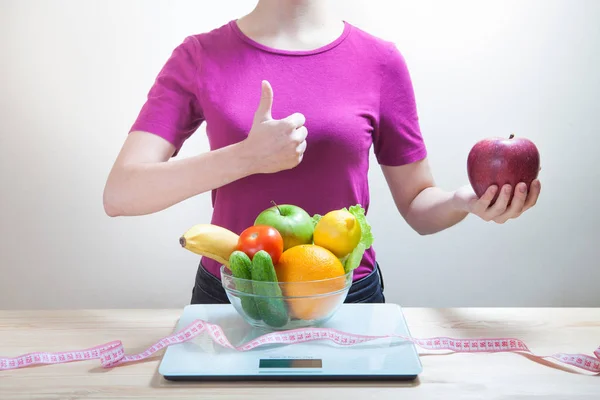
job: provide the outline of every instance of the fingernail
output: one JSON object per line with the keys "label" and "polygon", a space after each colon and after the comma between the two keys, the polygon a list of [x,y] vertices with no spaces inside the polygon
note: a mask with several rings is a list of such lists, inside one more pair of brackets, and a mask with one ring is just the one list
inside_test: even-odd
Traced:
{"label": "fingernail", "polygon": [[521,193],[525,193],[526,191],[526,185],[520,185],[520,191]]}
{"label": "fingernail", "polygon": [[509,194],[511,190],[510,186],[506,186],[508,187],[505,187],[504,191],[505,193]]}

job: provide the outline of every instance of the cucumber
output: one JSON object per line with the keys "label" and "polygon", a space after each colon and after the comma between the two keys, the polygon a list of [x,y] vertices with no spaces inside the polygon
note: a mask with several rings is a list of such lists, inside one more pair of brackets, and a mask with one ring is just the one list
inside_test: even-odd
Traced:
{"label": "cucumber", "polygon": [[[230,256],[230,268],[234,277],[236,278],[250,280],[252,279],[251,271],[252,267],[252,263],[249,257],[243,251],[234,251]],[[260,314],[254,300],[253,293],[253,288],[251,282],[236,282],[236,289],[242,293],[240,295],[241,305],[247,315],[254,320],[261,320]]]}
{"label": "cucumber", "polygon": [[278,296],[278,298],[264,298],[256,297],[255,302],[262,318],[265,323],[272,327],[282,327],[288,323],[289,319],[288,311],[284,300],[282,296],[281,288],[277,285],[265,285],[260,282],[278,282],[272,259],[266,251],[262,250],[254,254],[251,271],[253,283],[254,293],[261,296]]}

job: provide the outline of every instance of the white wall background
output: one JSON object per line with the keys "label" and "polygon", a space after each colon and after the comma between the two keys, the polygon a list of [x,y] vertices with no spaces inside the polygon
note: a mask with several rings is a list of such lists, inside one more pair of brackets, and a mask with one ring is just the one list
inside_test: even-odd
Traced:
{"label": "white wall background", "polygon": [[[407,1],[340,0],[333,3],[344,18],[363,29],[396,42],[408,60],[413,75],[423,128],[437,182],[449,190],[467,183],[465,160],[471,145],[483,137],[514,133],[531,138],[541,148],[543,192],[537,207],[518,220],[499,227],[470,217],[457,227],[433,236],[421,237],[411,231],[396,212],[380,171],[374,164],[371,175],[373,205],[370,217],[385,278],[387,300],[406,306],[600,306],[600,212],[598,208],[600,130],[600,0]],[[251,10],[255,2],[182,0],[170,2],[154,0],[3,0],[0,4],[0,308],[99,308],[182,307],[189,302],[198,258],[179,247],[177,239],[189,226],[210,219],[210,194],[197,197],[158,214],[144,217],[111,219],[102,212],[102,191],[109,169],[157,73],[172,50],[187,35],[212,29]],[[183,147],[182,157],[208,150],[203,128]]]}

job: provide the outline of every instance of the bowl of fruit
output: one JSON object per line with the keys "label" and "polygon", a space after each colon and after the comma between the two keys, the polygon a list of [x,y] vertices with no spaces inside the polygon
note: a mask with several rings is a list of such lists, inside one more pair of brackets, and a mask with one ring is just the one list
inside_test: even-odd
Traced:
{"label": "bowl of fruit", "polygon": [[373,240],[370,227],[366,219],[365,210],[359,205],[331,211],[322,216],[318,214],[311,216],[299,206],[275,204],[258,215],[253,225],[249,226],[238,235],[224,228],[207,225],[198,225],[192,228],[181,237],[180,242],[185,249],[221,262],[220,279],[229,301],[241,317],[252,326],[269,330],[284,330],[321,325],[332,317],[345,301],[353,282],[353,271],[360,263],[366,250],[371,246]]}

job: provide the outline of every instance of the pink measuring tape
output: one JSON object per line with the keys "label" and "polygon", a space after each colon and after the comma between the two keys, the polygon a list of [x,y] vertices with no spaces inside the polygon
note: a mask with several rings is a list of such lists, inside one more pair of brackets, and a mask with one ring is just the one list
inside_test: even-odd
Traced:
{"label": "pink measuring tape", "polygon": [[213,341],[224,347],[237,351],[248,351],[261,346],[271,344],[280,344],[289,345],[318,340],[329,340],[340,346],[350,346],[379,339],[396,338],[408,341],[428,350],[447,350],[458,353],[481,353],[510,352],[526,354],[538,359],[549,358],[596,374],[600,373],[600,347],[594,351],[595,357],[582,354],[567,354],[561,353],[545,356],[537,355],[531,352],[521,340],[508,338],[455,339],[444,337],[418,339],[397,335],[369,336],[353,334],[326,328],[307,328],[269,333],[236,347],[231,344],[220,326],[201,320],[197,320],[171,336],[163,338],[143,352],[135,355],[126,355],[123,344],[118,340],[88,349],[55,353],[39,352],[27,354],[13,358],[0,358],[0,370],[16,369],[41,364],[57,364],[96,359],[100,359],[103,368],[109,368],[146,359],[158,351],[171,345],[187,342],[202,334],[208,334]]}

